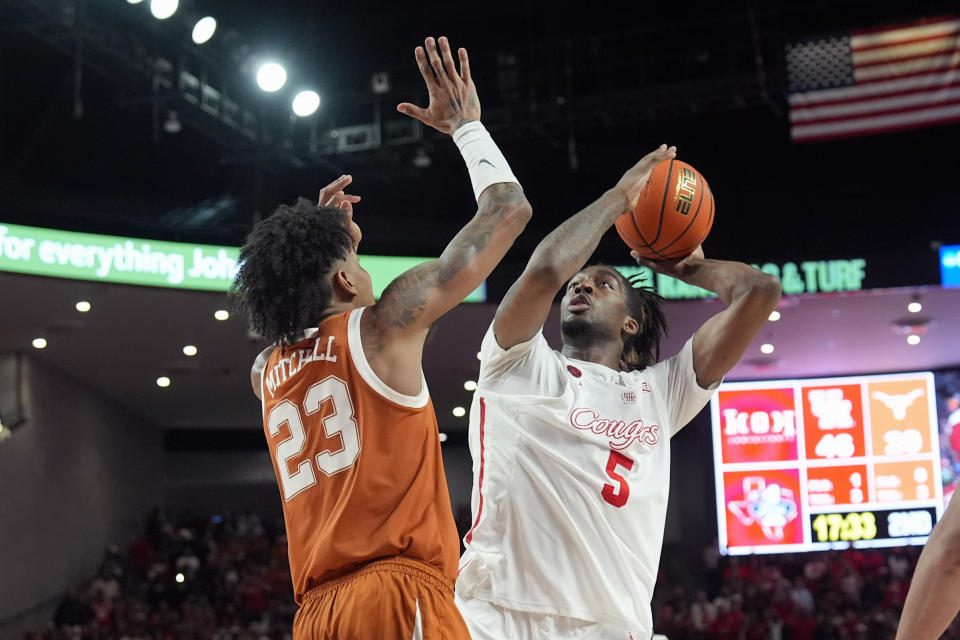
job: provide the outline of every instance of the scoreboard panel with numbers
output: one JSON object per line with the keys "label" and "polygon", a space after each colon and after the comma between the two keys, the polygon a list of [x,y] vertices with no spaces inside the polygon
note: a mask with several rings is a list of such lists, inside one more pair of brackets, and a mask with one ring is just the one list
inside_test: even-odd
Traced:
{"label": "scoreboard panel with numbers", "polygon": [[901,374],[721,384],[711,401],[720,551],[731,554],[776,553],[854,547],[894,546],[924,543],[944,509],[934,380],[931,372]]}

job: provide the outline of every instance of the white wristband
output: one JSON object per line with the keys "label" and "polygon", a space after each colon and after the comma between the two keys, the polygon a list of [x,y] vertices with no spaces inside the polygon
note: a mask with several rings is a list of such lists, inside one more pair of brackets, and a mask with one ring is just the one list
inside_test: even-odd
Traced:
{"label": "white wristband", "polygon": [[478,201],[482,192],[493,184],[502,183],[519,183],[509,166],[505,158],[481,122],[473,121],[463,125],[456,130],[452,136],[460,151],[467,166],[475,196]]}

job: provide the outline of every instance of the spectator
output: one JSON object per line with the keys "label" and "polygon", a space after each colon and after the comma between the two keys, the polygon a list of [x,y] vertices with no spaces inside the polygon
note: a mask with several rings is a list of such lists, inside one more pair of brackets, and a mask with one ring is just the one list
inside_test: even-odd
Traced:
{"label": "spectator", "polygon": [[794,580],[793,587],[791,594],[791,599],[799,609],[808,614],[813,614],[815,611],[815,604],[813,595],[807,587],[805,579],[798,575]]}

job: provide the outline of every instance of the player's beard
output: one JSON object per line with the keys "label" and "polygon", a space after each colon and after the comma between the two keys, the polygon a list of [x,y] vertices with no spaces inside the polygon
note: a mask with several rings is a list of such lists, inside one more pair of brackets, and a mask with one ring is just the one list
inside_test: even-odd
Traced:
{"label": "player's beard", "polygon": [[602,332],[600,327],[594,322],[586,318],[578,316],[574,316],[562,321],[561,326],[561,331],[564,343],[577,346],[582,348],[593,344],[602,341]]}

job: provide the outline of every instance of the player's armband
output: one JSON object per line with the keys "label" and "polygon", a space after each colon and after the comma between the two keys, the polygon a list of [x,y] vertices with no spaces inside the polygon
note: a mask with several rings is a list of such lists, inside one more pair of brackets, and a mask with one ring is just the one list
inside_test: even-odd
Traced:
{"label": "player's armband", "polygon": [[453,134],[453,138],[461,153],[467,166],[475,196],[478,201],[482,192],[493,184],[510,182],[519,184],[504,156],[484,126],[480,121],[472,121],[461,126]]}

